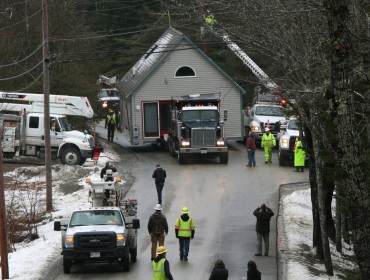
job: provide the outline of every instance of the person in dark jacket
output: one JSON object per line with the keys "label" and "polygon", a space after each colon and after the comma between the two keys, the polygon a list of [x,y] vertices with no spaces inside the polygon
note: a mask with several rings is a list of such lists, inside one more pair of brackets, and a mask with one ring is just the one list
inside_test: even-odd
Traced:
{"label": "person in dark jacket", "polygon": [[247,166],[251,167],[253,164],[254,168],[256,166],[256,162],[255,155],[256,147],[255,140],[251,131],[250,130],[246,143],[246,147],[248,155],[248,162]]}
{"label": "person in dark jacket", "polygon": [[253,261],[249,261],[247,267],[248,265],[247,276],[247,280],[261,280],[261,272],[257,270],[257,266],[255,262]]}
{"label": "person in dark jacket", "polygon": [[160,204],[157,204],[154,209],[155,209],[155,213],[152,214],[149,219],[148,224],[148,231],[151,237],[152,246],[151,251],[151,260],[152,260],[156,257],[157,244],[157,242],[159,246],[164,246],[165,237],[168,233],[168,225],[166,217],[161,213],[162,208]]}
{"label": "person in dark jacket", "polygon": [[173,277],[170,271],[170,266],[168,261],[166,258],[166,254],[167,250],[164,246],[160,246],[157,250],[157,256],[152,262],[153,274],[153,278],[154,280],[161,279],[173,280]]}
{"label": "person in dark jacket", "polygon": [[256,209],[253,213],[254,217],[255,215],[257,219],[256,225],[257,239],[257,252],[254,256],[262,256],[262,239],[263,239],[265,246],[264,256],[268,256],[269,248],[269,241],[270,223],[271,217],[274,216],[274,212],[264,204],[261,205],[261,206]]}
{"label": "person in dark jacket", "polygon": [[220,259],[216,260],[215,264],[210,276],[209,280],[227,280],[228,278],[228,271],[225,267],[225,266],[224,262]]}
{"label": "person in dark jacket", "polygon": [[158,204],[161,204],[162,206],[162,193],[164,186],[166,175],[166,171],[162,168],[161,168],[160,164],[157,164],[152,176],[155,180],[156,187],[158,199]]}

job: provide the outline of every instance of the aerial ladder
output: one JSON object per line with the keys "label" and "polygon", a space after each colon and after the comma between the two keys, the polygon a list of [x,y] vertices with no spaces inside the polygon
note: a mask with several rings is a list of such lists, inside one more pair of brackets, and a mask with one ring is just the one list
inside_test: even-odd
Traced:
{"label": "aerial ladder", "polygon": [[264,86],[271,91],[269,93],[261,94],[263,96],[260,96],[259,90],[260,89],[256,90],[257,96],[257,100],[264,101],[280,102],[285,102],[285,100],[281,100],[280,95],[279,87],[250,57],[234,42],[223,28],[221,28],[214,18],[214,17],[208,10],[208,14],[205,18],[205,21],[210,31],[219,38],[221,38],[226,44],[229,49],[240,58],[244,65],[246,65],[259,80],[263,86]]}
{"label": "aerial ladder", "polygon": [[[50,105],[50,113],[62,115],[79,116],[83,116],[87,118],[92,118],[94,113],[89,101],[86,97],[82,97],[62,95],[49,95]],[[15,103],[0,103],[0,111],[6,111],[25,112],[40,113],[44,113],[44,95],[40,94],[30,93],[26,93],[6,92],[0,91],[0,99],[3,99],[17,101],[21,101],[23,104]]]}

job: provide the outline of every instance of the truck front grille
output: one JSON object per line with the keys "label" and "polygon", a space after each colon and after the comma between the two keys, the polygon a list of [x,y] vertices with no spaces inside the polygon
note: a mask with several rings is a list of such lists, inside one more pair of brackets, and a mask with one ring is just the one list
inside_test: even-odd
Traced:
{"label": "truck front grille", "polygon": [[76,233],[74,236],[74,244],[76,249],[84,250],[99,249],[112,249],[116,247],[116,236],[115,232],[93,232],[91,233]]}
{"label": "truck front grille", "polygon": [[192,131],[191,142],[193,147],[200,147],[215,146],[216,138],[216,132],[215,128],[193,128]]}

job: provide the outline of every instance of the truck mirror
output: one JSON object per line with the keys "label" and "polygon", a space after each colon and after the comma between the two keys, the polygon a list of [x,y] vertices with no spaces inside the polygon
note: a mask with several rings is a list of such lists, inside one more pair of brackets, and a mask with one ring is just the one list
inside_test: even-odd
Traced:
{"label": "truck mirror", "polygon": [[228,111],[226,110],[224,110],[224,121],[226,121],[228,117]]}
{"label": "truck mirror", "polygon": [[54,231],[61,231],[61,222],[59,221],[55,221],[54,224]]}
{"label": "truck mirror", "polygon": [[139,229],[140,227],[140,220],[138,219],[133,219],[133,228],[135,229]]}

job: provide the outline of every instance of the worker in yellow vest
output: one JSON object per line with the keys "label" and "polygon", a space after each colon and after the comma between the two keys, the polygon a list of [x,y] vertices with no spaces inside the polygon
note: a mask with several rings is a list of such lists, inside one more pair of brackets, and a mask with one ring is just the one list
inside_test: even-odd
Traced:
{"label": "worker in yellow vest", "polygon": [[107,128],[107,135],[108,141],[113,142],[114,135],[116,128],[118,124],[117,118],[113,110],[111,109],[109,109],[106,117],[105,124],[105,128]]}
{"label": "worker in yellow vest", "polygon": [[265,129],[265,133],[263,134],[261,143],[261,147],[264,148],[265,164],[271,163],[272,161],[272,148],[276,146],[276,141],[274,136],[270,131],[269,127],[266,127]]}
{"label": "worker in yellow vest", "polygon": [[195,224],[192,218],[189,217],[189,210],[186,206],[182,210],[182,215],[176,220],[175,229],[176,238],[180,239],[179,240],[180,261],[188,261],[188,257],[190,244],[190,240],[194,238],[195,230]]}
{"label": "worker in yellow vest", "polygon": [[171,274],[168,260],[166,259],[166,255],[167,249],[163,246],[159,246],[157,250],[157,257],[152,261],[153,275],[153,280],[173,280],[172,274]]}

